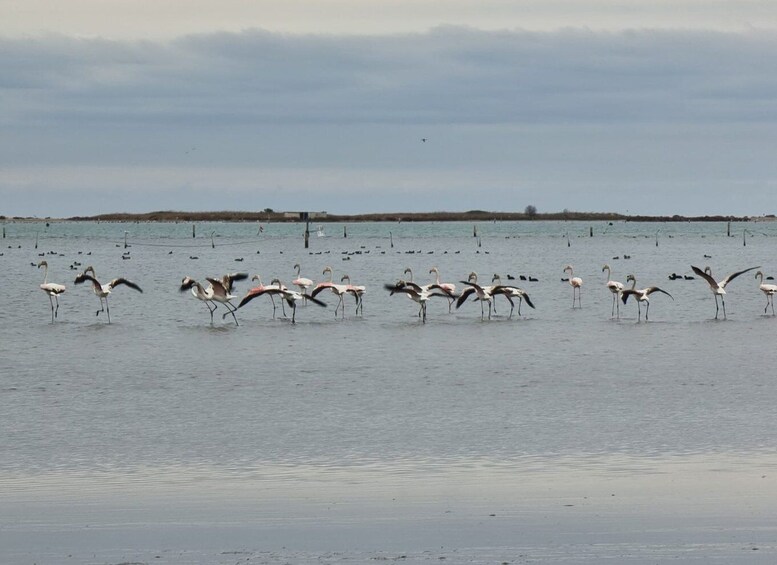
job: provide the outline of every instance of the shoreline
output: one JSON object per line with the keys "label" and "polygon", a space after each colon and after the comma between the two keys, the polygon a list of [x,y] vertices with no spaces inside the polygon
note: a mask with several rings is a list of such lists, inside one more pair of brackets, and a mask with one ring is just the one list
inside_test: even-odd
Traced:
{"label": "shoreline", "polygon": [[[318,224],[342,222],[405,222],[510,221],[609,221],[666,223],[671,222],[728,222],[773,221],[777,219],[774,215],[760,216],[736,216],[714,215],[692,216],[675,215],[669,216],[636,215],[602,212],[562,212],[527,214],[523,212],[496,212],[474,210],[463,212],[400,212],[353,214],[331,214],[324,212],[310,212],[309,222]],[[193,221],[301,223],[305,221],[301,212],[249,211],[212,211],[206,212],[184,211],[155,211],[142,213],[108,213],[89,216],[53,217],[29,217],[0,215],[0,222],[62,222],[66,221],[119,222],[189,222]]]}

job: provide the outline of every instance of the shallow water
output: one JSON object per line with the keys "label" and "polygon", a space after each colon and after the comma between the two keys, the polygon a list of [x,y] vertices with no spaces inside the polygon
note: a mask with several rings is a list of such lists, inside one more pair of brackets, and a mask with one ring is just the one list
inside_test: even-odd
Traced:
{"label": "shallow water", "polygon": [[[197,225],[198,239],[191,238],[191,224],[127,224],[93,223],[7,224],[1,259],[4,292],[0,307],[0,494],[15,521],[41,523],[55,506],[93,497],[102,518],[127,507],[122,496],[149,501],[172,484],[176,494],[169,521],[186,524],[186,505],[199,500],[198,523],[207,523],[213,509],[227,504],[242,524],[261,511],[236,505],[241,493],[281,492],[272,505],[273,525],[310,513],[309,501],[319,492],[337,501],[345,493],[356,523],[390,513],[385,492],[411,492],[400,515],[412,514],[413,499],[420,504],[477,499],[481,480],[493,486],[485,500],[511,499],[524,481],[544,493],[543,476],[557,472],[568,489],[592,479],[599,486],[618,477],[647,477],[699,461],[711,488],[719,488],[716,462],[748,461],[728,478],[739,479],[753,468],[768,474],[775,462],[777,389],[771,371],[777,357],[771,338],[777,319],[763,313],[765,301],[751,272],[728,286],[727,321],[714,321],[715,302],[703,280],[667,280],[668,273],[691,274],[690,265],[711,266],[717,276],[759,264],[766,274],[775,274],[774,223],[734,224],[729,238],[724,224],[544,223],[478,223],[479,245],[471,224],[357,224],[324,226],[328,237],[312,237],[310,250],[303,249],[300,225],[219,224]],[[239,326],[217,314],[212,326],[205,306],[177,288],[184,275],[198,279],[240,270],[289,283],[299,262],[303,275],[318,281],[325,265],[368,287],[363,316],[356,317],[350,300],[343,320],[334,316],[334,296],[322,294],[330,308],[299,307],[295,326],[281,318],[273,320],[270,302],[257,299],[238,312]],[[479,305],[469,302],[450,315],[445,300],[430,304],[428,323],[420,324],[415,303],[381,290],[411,266],[417,282],[428,282],[431,266],[438,266],[444,280],[457,283],[474,270],[487,282],[493,273],[535,276],[539,282],[519,282],[537,306],[509,319],[507,302],[498,297],[496,317],[481,322]],[[637,321],[636,304],[621,305],[621,320],[610,317],[611,299],[600,267],[609,262],[618,281],[636,273],[639,286],[658,285],[674,296],[651,295],[650,322]],[[73,285],[72,262],[94,265],[99,280],[123,276],[143,286],[143,294],[119,286],[110,299],[112,324],[108,325],[90,288]],[[44,273],[31,265],[44,257],[50,263],[49,281],[67,283],[56,323],[51,324],[48,299],[37,287]],[[38,530],[23,528],[6,536],[7,558],[36,557],[35,549],[24,546]],[[571,287],[560,280],[567,263],[584,279],[581,308],[572,309]],[[288,550],[313,551],[316,545],[294,545],[303,529],[291,530],[282,538]],[[325,550],[358,546],[346,536],[340,547],[325,535],[313,536]],[[369,535],[367,548],[379,552],[402,544]],[[475,536],[460,547],[463,555],[480,541],[493,548],[498,538]],[[421,487],[436,476],[445,488],[424,499]],[[291,494],[311,482],[318,485],[302,503]],[[79,522],[70,512],[54,521],[61,531]],[[423,537],[403,547],[423,552]],[[215,493],[189,486],[219,484]],[[107,541],[94,542],[94,548],[114,548]],[[241,295],[252,285],[242,282],[235,293]],[[772,486],[760,494],[774,502]],[[164,506],[149,503],[162,516]]]}

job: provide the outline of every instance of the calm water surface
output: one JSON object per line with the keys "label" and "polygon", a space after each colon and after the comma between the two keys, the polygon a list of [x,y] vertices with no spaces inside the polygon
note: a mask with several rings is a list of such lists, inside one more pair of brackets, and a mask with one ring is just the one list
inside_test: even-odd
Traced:
{"label": "calm water surface", "polygon": [[[328,237],[311,237],[310,250],[303,249],[300,225],[229,224],[197,224],[197,239],[191,238],[191,224],[131,224],[93,223],[7,224],[1,259],[3,292],[0,302],[0,497],[62,478],[60,490],[70,486],[67,477],[99,475],[120,483],[180,476],[203,480],[262,481],[267,473],[291,482],[340,469],[365,469],[383,476],[423,477],[442,469],[465,469],[473,465],[508,469],[513,477],[522,470],[586,468],[615,476],[626,466],[649,469],[660,461],[746,457],[773,461],[777,434],[774,336],[777,320],[762,313],[766,301],[750,272],[728,286],[728,321],[714,321],[715,303],[704,281],[669,281],[668,273],[691,274],[690,265],[710,265],[718,276],[758,264],[766,274],[777,274],[777,224],[734,224],[729,238],[724,224],[478,223],[479,247],[471,223],[357,224],[324,226]],[[334,296],[322,295],[330,308],[299,307],[296,325],[272,317],[271,303],[260,298],[238,312],[239,328],[229,318],[210,324],[206,306],[176,289],[185,275],[200,279],[238,270],[291,282],[294,263],[301,263],[302,275],[319,281],[325,265],[367,287],[363,317],[355,317],[351,299],[344,320],[334,317]],[[496,318],[481,322],[479,305],[468,302],[450,315],[444,300],[430,305],[428,324],[420,324],[415,303],[381,289],[411,267],[418,282],[428,282],[430,267],[438,266],[444,281],[458,282],[475,270],[487,282],[494,273],[535,276],[539,282],[519,282],[537,306],[509,319],[507,302],[498,297]],[[634,272],[640,286],[659,285],[674,296],[652,295],[650,323],[638,322],[635,303],[622,306],[620,320],[610,319],[611,299],[601,267],[608,262],[617,281]],[[112,324],[108,325],[90,288],[73,285],[73,261],[94,265],[99,280],[126,277],[143,286],[143,295],[121,286],[110,297]],[[51,325],[48,299],[40,290],[39,253],[47,253],[49,281],[67,283],[57,322]],[[560,281],[567,263],[584,279],[581,309],[572,309],[571,287]],[[235,292],[241,296],[251,285],[244,281]]]}

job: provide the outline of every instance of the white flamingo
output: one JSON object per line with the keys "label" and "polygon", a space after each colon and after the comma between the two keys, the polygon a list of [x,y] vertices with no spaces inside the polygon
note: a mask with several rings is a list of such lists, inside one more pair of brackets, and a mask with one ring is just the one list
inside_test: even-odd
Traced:
{"label": "white flamingo", "polygon": [[321,292],[326,289],[330,289],[333,293],[337,295],[339,300],[335,310],[335,318],[337,315],[338,310],[342,305],[342,316],[344,319],[345,313],[345,307],[343,301],[343,297],[348,291],[347,285],[337,284],[333,282],[333,272],[332,267],[328,266],[323,269],[322,275],[329,273],[329,280],[318,283],[310,295],[310,296],[314,298]]}
{"label": "white flamingo", "polygon": [[300,276],[300,265],[295,263],[294,268],[296,272],[296,278],[292,282],[292,284],[298,287],[300,292],[303,296],[307,293],[308,288],[312,287],[314,283],[311,279]]}
{"label": "white flamingo", "polygon": [[217,306],[213,300],[213,288],[211,283],[206,289],[202,286],[203,285],[187,275],[182,280],[179,290],[184,293],[187,290],[191,290],[192,295],[200,301],[204,302],[209,311],[211,319],[211,324],[213,324],[213,314],[217,307]]}
{"label": "white flamingo", "polygon": [[628,274],[626,281],[632,281],[632,288],[621,290],[622,300],[625,305],[629,296],[634,295],[637,301],[638,307],[638,320],[641,319],[641,310],[640,303],[646,303],[646,321],[648,321],[650,300],[649,302],[649,295],[655,292],[660,292],[669,296],[673,301],[673,297],[667,292],[657,287],[653,286],[642,289],[636,289],[636,277],[632,274]]}
{"label": "white flamingo", "polygon": [[617,316],[619,319],[619,298],[621,297],[621,293],[624,289],[624,284],[617,281],[612,280],[611,269],[609,265],[605,264],[602,268],[602,272],[607,271],[607,280],[606,285],[608,289],[612,294],[612,315],[615,316],[617,310]]}
{"label": "white flamingo", "polygon": [[477,273],[471,272],[467,281],[459,281],[469,288],[464,289],[456,302],[456,307],[457,309],[465,302],[467,298],[473,294],[477,297],[475,299],[481,302],[481,321],[485,316],[483,303],[488,302],[489,311],[488,318],[491,319],[492,303],[491,286],[482,286],[477,283]]}
{"label": "white flamingo", "polygon": [[569,282],[573,289],[573,310],[575,307],[575,301],[576,299],[575,294],[577,294],[577,299],[578,307],[582,309],[581,298],[581,289],[583,282],[582,278],[574,276],[573,269],[572,265],[567,265],[563,271],[568,272],[570,277]]}
{"label": "white flamingo", "polygon": [[438,268],[435,266],[430,269],[429,273],[435,273],[435,281],[433,284],[437,285],[441,289],[450,294],[451,296],[448,301],[449,305],[449,312],[450,314],[452,305],[455,301],[455,297],[453,297],[456,290],[456,285],[452,283],[442,283],[440,280],[440,274]]}
{"label": "white flamingo", "polygon": [[[44,267],[44,280],[40,287],[49,297],[52,315],[52,323],[53,323],[58,314],[59,303],[58,300],[58,296],[66,291],[65,285],[54,283],[50,283],[47,281],[48,273],[48,264],[45,260],[38,263],[38,268]],[[54,302],[56,300],[56,307],[55,309]]]}
{"label": "white flamingo", "polygon": [[533,310],[535,307],[526,291],[518,287],[510,285],[502,285],[501,278],[498,274],[494,274],[492,278],[492,283],[496,282],[498,283],[490,288],[490,293],[492,296],[503,295],[508,300],[511,305],[511,310],[508,317],[511,318],[515,307],[513,298],[517,298],[519,302],[518,305],[518,314],[521,315],[521,305],[524,300]]}
{"label": "white flamingo", "polygon": [[763,309],[765,314],[771,304],[772,314],[775,315],[773,300],[775,294],[777,294],[777,285],[763,282],[764,277],[763,273],[759,270],[755,275],[756,279],[760,278],[759,289],[766,295],[767,301],[766,307]]}
{"label": "white flamingo", "polygon": [[429,299],[436,296],[445,298],[449,300],[455,300],[456,296],[439,285],[433,284],[422,287],[412,282],[407,281],[399,281],[393,285],[385,284],[384,288],[390,291],[390,295],[397,293],[405,294],[406,296],[420,305],[418,316],[422,318],[422,322],[426,322],[427,312],[426,306]]}
{"label": "white flamingo", "polygon": [[720,296],[724,314],[724,319],[726,319],[726,313],[724,297],[726,294],[725,287],[734,279],[740,275],[749,271],[760,268],[760,266],[753,267],[732,273],[719,282],[713,278],[711,270],[709,266],[705,267],[704,271],[695,266],[691,265],[692,270],[699,276],[703,278],[709,285],[711,291],[715,297],[716,307],[716,314],[715,319],[718,319],[719,308],[718,303],[718,296]]}
{"label": "white flamingo", "polygon": [[[250,300],[256,296],[267,294],[271,299],[273,307],[273,319],[275,319],[277,307],[274,298],[275,294],[279,294],[275,291],[289,290],[284,287],[274,284],[272,281],[270,285],[264,285],[260,275],[256,274],[250,279],[253,281],[258,281],[259,285],[250,289],[241,301],[241,303],[249,301],[245,299],[251,296]],[[286,317],[285,308],[283,301],[281,301],[282,311],[284,317]]]}
{"label": "white flamingo", "polygon": [[273,279],[270,285],[263,285],[250,290],[239,303],[238,308],[240,308],[255,298],[267,294],[272,298],[274,294],[279,296],[289,304],[292,309],[292,318],[291,323],[296,323],[295,319],[296,313],[297,302],[302,301],[309,301],[321,307],[326,307],[325,303],[309,295],[286,288],[279,279]]}
{"label": "white flamingo", "polygon": [[346,292],[353,295],[356,301],[356,310],[355,314],[359,315],[360,311],[363,316],[363,297],[366,292],[366,287],[362,285],[355,285],[351,284],[350,276],[346,274],[341,277],[341,283],[347,280],[348,284],[346,286]]}
{"label": "white flamingo", "polygon": [[[97,295],[100,300],[101,309],[95,312],[97,316],[104,311],[107,313],[108,323],[111,324],[110,313],[108,302],[108,297],[114,288],[121,285],[127,286],[139,292],[143,292],[141,288],[135,283],[124,278],[116,278],[105,284],[101,284],[95,277],[95,272],[93,266],[88,266],[84,271],[76,277],[74,284],[80,284],[87,281],[92,283],[93,292]],[[91,275],[87,274],[91,271]]]}

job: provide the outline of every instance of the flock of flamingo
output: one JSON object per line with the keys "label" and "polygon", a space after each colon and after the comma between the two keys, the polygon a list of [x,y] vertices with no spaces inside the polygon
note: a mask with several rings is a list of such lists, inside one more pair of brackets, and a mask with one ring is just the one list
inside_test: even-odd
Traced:
{"label": "flock of flamingo", "polygon": [[[345,296],[352,296],[356,302],[355,316],[363,313],[363,299],[366,292],[366,286],[353,284],[347,274],[342,276],[339,283],[334,282],[332,267],[326,267],[322,273],[327,279],[316,284],[313,280],[300,276],[300,264],[294,264],[296,277],[291,283],[298,291],[287,287],[276,277],[267,285],[263,284],[260,275],[251,278],[258,283],[241,298],[233,292],[234,283],[248,278],[248,273],[231,273],[218,278],[206,278],[207,286],[188,276],[184,277],[179,288],[182,293],[188,291],[208,308],[212,325],[214,312],[221,303],[227,311],[221,318],[231,315],[236,325],[240,325],[235,313],[257,297],[266,296],[273,302],[273,319],[276,313],[275,297],[279,298],[284,317],[286,304],[292,309],[291,323],[295,323],[298,303],[309,303],[326,308],[326,303],[318,296],[328,290],[338,298],[334,313],[345,317]],[[412,269],[405,269],[402,278],[391,284],[385,284],[384,288],[390,295],[403,294],[419,305],[418,316],[425,324],[427,317],[427,302],[433,298],[447,299],[449,313],[454,305],[458,310],[470,297],[481,305],[481,319],[485,319],[488,304],[488,320],[496,312],[495,298],[501,295],[509,302],[511,319],[517,299],[519,317],[523,301],[531,308],[535,307],[526,291],[516,286],[503,284],[499,275],[495,273],[489,285],[479,283],[477,273],[471,272],[466,281],[461,279],[462,290],[458,293],[456,284],[441,282],[439,270],[435,266],[428,272],[435,275],[434,282],[422,285],[414,282]],[[645,320],[648,320],[651,294],[661,293],[674,300],[670,293],[656,286],[637,288],[634,274],[627,275],[626,284],[612,280],[611,268],[606,263],[601,270],[607,273],[605,286],[612,294],[612,316],[620,318],[620,302],[626,304],[632,295],[638,304],[638,321],[641,320],[641,308],[645,304]],[[116,287],[125,286],[143,293],[139,285],[123,277],[115,278],[104,284],[99,282],[93,267],[89,266],[74,279],[74,284],[91,283],[93,292],[100,299],[100,309],[96,311],[96,316],[104,312],[110,324],[110,313],[108,298]],[[727,285],[740,275],[761,268],[757,266],[734,272],[719,281],[713,277],[710,267],[703,269],[691,265],[691,269],[707,283],[715,299],[717,320],[721,304],[726,319],[725,298]],[[44,259],[37,266],[44,269],[44,280],[39,288],[49,296],[52,324],[58,316],[59,296],[66,291],[66,285],[48,282],[48,263]],[[571,284],[573,297],[572,308],[580,308],[583,279],[575,275],[572,265],[568,265],[562,270],[570,276],[561,280]],[[770,308],[774,316],[773,296],[777,293],[777,285],[764,282],[764,274],[759,270],[754,274],[767,300],[764,313]],[[239,298],[238,306],[231,304]]]}

